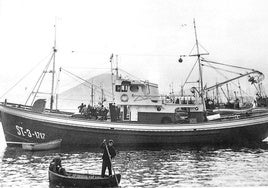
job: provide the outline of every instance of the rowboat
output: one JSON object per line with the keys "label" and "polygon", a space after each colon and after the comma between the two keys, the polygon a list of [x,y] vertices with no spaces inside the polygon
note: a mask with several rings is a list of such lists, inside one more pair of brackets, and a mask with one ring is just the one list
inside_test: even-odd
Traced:
{"label": "rowboat", "polygon": [[249,108],[251,109],[238,109],[240,110],[236,109],[217,109],[213,110],[213,112],[218,114],[225,115],[230,115],[237,114],[244,115],[252,113],[253,108]]}
{"label": "rowboat", "polygon": [[[118,186],[118,183],[119,185],[121,179],[121,175],[120,174],[116,174],[116,175],[102,177],[99,175],[86,174],[70,172],[66,172],[66,175],[62,175],[49,170],[48,172],[49,178],[49,182],[55,185],[65,186],[78,187],[111,187]],[[117,177],[117,181],[116,179]]]}
{"label": "rowboat", "polygon": [[59,148],[61,144],[62,139],[56,139],[58,140],[49,141],[51,142],[37,143],[22,143],[22,148],[25,150],[37,151],[42,150],[49,150]]}

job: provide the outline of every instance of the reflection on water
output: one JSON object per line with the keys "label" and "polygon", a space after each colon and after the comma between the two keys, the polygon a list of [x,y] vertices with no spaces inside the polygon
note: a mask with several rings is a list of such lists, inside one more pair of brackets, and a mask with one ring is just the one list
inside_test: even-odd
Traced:
{"label": "reflection on water", "polygon": [[[215,148],[211,147],[195,148],[161,149],[163,150],[137,149],[118,149],[120,150],[114,162],[116,172],[120,172],[122,176],[120,187],[169,187],[202,186],[268,186],[268,147],[266,145],[256,148]],[[88,149],[81,149],[57,150],[41,152],[33,152],[25,151],[17,147],[13,148],[9,147],[4,150],[0,155],[0,187],[18,187],[22,185],[26,187],[49,187],[48,176],[47,170],[50,162],[54,157],[60,154],[62,158],[62,163],[66,170],[85,173],[100,174],[101,168],[101,158],[102,154],[99,149],[92,150]]]}

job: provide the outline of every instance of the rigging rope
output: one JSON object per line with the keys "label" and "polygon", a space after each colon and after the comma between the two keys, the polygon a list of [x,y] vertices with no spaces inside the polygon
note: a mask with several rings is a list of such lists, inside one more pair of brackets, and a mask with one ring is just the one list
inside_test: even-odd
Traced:
{"label": "rigging rope", "polygon": [[[76,77],[75,77],[72,75],[71,75],[73,79],[74,79],[80,83],[81,84],[85,86],[86,87],[91,89],[93,85],[90,83],[85,84],[85,81],[82,81]],[[101,94],[101,91],[95,90],[97,93]],[[107,95],[111,97],[113,95],[109,94]],[[89,84],[91,85],[86,85]]]}
{"label": "rigging rope", "polygon": [[232,65],[230,65],[226,64],[213,61],[206,60],[203,58],[202,57],[201,61],[215,64],[226,66],[240,69],[248,70],[252,71],[256,71],[256,70],[248,68],[238,66]]}
{"label": "rigging rope", "polygon": [[[218,64],[210,61],[202,61],[207,63],[210,65],[206,65],[202,64],[205,66],[212,68],[226,79],[230,79],[219,71],[219,70],[224,71],[231,73],[240,75],[240,76],[244,75],[242,73],[238,73],[233,71],[228,70],[216,67],[210,64],[212,63],[216,64]],[[241,67],[236,66],[232,66],[232,65],[229,67],[234,67],[243,69],[247,70],[256,71],[253,69],[249,69]],[[248,95],[246,96],[250,96],[249,94],[242,89],[241,90],[241,86],[240,89],[242,93]],[[230,82],[230,83],[239,88],[239,87],[236,83]],[[228,66],[230,65],[225,65]],[[259,72],[258,70],[257,72]]]}
{"label": "rigging rope", "polygon": [[182,89],[184,87],[188,80],[190,76],[198,61],[198,58],[195,63],[187,77],[186,80],[182,86]]}
{"label": "rigging rope", "polygon": [[191,54],[194,49],[196,45],[196,43],[191,50],[189,54]]}
{"label": "rigging rope", "polygon": [[141,82],[146,83],[146,81],[144,81],[141,79],[135,76],[130,73],[129,73],[126,71],[122,69],[118,69],[121,71],[127,74],[133,78],[140,81]]}
{"label": "rigging rope", "polygon": [[7,94],[15,87],[23,80],[37,68],[47,57],[51,56],[51,53],[44,58],[36,65],[28,72],[20,79],[10,88],[0,97],[1,98],[5,96]]}
{"label": "rigging rope", "polygon": [[[54,52],[51,56],[50,60],[49,60],[41,74],[38,80],[32,90],[30,94],[25,103],[25,105],[26,105],[31,96],[31,95],[34,91],[40,80],[41,80],[40,84],[38,88],[39,89],[41,85],[43,79],[45,75],[45,73],[43,72],[47,71],[48,68],[52,60],[54,54]],[[37,93],[36,91],[34,98],[33,96],[33,102],[37,94],[38,90],[37,89]]]}
{"label": "rigging rope", "polygon": [[91,87],[94,86],[100,89],[102,89],[109,94],[112,95],[111,92],[107,91],[109,90],[104,89],[101,87],[95,84],[91,83],[84,79],[68,71],[63,68],[60,69],[62,70],[76,78],[79,78],[77,79],[84,81],[79,83],[81,83],[87,87],[89,87],[85,84],[84,83],[84,82],[88,83]]}
{"label": "rigging rope", "polygon": [[[209,65],[201,64],[204,66],[206,66],[212,68],[216,71],[219,72],[218,70],[220,70],[235,74],[239,75],[243,75],[240,73],[236,72],[225,69],[219,68],[216,67],[211,65],[211,63],[207,62]],[[227,76],[226,79],[228,79]]]}

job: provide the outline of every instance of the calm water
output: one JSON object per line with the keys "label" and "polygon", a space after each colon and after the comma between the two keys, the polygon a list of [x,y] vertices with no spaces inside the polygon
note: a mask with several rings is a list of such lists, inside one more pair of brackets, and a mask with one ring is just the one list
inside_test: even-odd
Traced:
{"label": "calm water", "polygon": [[[268,144],[264,144],[253,148],[246,147],[228,148],[229,147],[215,148],[211,147],[195,148],[191,147],[187,148],[179,148],[152,150],[154,149],[120,149],[118,154],[114,162],[115,171],[121,173],[122,177],[120,187],[189,187],[211,186],[216,187],[221,186],[268,186]],[[60,153],[63,159],[62,163],[66,170],[79,172],[99,174],[101,169],[101,151],[97,149],[81,149],[57,150],[41,152],[30,152],[14,147],[5,148],[2,130],[0,131],[0,187],[54,187],[49,184],[47,171],[50,161]]]}

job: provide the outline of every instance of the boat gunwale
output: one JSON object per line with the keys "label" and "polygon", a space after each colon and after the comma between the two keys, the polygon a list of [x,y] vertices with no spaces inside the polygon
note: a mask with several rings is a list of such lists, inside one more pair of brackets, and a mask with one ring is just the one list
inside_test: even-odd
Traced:
{"label": "boat gunwale", "polygon": [[[75,185],[75,187],[79,185],[79,186],[83,186],[84,187],[86,183],[86,186],[98,185],[103,186],[104,183],[105,186],[114,186],[119,184],[121,179],[121,174],[115,174],[111,176],[107,176],[106,174],[103,178],[101,175],[91,174],[78,173],[74,172],[70,172],[66,171],[67,175],[62,175],[54,172],[50,170],[48,170],[49,182],[53,183],[54,182],[64,181],[66,182],[62,184],[65,185]],[[78,177],[72,177],[75,175],[77,175]],[[82,182],[83,185],[80,185],[81,183]],[[68,176],[69,173],[71,176]],[[83,176],[81,177],[79,177],[79,176]]]}
{"label": "boat gunwale", "polygon": [[[56,174],[54,175],[62,178],[63,178],[79,180],[90,180],[89,176],[92,177],[93,175],[93,177],[97,177],[99,178],[94,178],[95,181],[96,180],[109,180],[110,178],[109,176],[105,175],[103,179],[103,177],[100,176],[102,175],[90,174],[81,173],[71,172],[67,171],[67,173],[66,171],[67,175],[65,175],[59,174],[50,170],[49,171],[48,169],[49,173]],[[76,177],[76,178],[68,176],[68,174],[75,175],[77,175],[84,176],[84,177],[88,176],[88,178],[82,178]],[[112,177],[115,176],[114,174]],[[92,180],[93,178],[91,178],[91,179]],[[116,175],[118,175],[117,173]]]}

